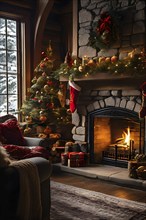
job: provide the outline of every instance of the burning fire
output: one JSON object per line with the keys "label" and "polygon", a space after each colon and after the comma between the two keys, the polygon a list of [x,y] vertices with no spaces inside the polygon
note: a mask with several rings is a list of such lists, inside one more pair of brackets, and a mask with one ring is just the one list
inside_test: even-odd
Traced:
{"label": "burning fire", "polygon": [[127,130],[127,134],[124,130],[122,136],[124,143],[122,144],[129,146],[130,146],[130,129],[128,126]]}
{"label": "burning fire", "polygon": [[128,126],[127,131],[128,132],[123,131],[122,136],[122,137],[117,139],[116,142],[116,143],[121,144],[127,147],[131,146],[130,145],[130,129]]}

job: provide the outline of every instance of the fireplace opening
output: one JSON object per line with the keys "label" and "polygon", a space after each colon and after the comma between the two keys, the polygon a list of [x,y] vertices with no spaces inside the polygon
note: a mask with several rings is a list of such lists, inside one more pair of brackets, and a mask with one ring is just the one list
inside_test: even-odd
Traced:
{"label": "fireplace opening", "polygon": [[89,147],[91,158],[91,162],[108,164],[118,166],[127,167],[128,161],[134,158],[136,154],[141,152],[142,140],[143,142],[142,133],[142,127],[137,113],[128,110],[124,110],[120,108],[113,108],[109,108],[97,110],[89,115],[88,132],[89,130]]}

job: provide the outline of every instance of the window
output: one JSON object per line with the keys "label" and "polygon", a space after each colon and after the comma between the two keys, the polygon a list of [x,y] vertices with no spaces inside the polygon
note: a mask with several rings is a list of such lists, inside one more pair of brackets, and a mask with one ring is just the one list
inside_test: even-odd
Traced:
{"label": "window", "polygon": [[15,114],[18,112],[19,104],[19,100],[18,91],[20,79],[20,62],[19,41],[19,36],[18,32],[19,28],[19,22],[15,20],[8,19],[0,17],[0,115],[11,114]]}

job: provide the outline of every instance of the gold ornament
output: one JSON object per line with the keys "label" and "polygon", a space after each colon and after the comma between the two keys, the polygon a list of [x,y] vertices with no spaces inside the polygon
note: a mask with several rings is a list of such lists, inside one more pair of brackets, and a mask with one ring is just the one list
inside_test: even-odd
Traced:
{"label": "gold ornament", "polygon": [[49,86],[48,85],[44,85],[44,89],[46,93],[47,92],[49,91]]}
{"label": "gold ornament", "polygon": [[29,134],[30,134],[32,130],[29,126],[28,128],[24,129],[24,135]]}
{"label": "gold ornament", "polygon": [[81,64],[78,68],[78,69],[81,73],[83,70],[83,68]]}
{"label": "gold ornament", "polygon": [[32,121],[32,120],[31,116],[27,116],[26,115],[25,120],[27,123],[31,123]]}

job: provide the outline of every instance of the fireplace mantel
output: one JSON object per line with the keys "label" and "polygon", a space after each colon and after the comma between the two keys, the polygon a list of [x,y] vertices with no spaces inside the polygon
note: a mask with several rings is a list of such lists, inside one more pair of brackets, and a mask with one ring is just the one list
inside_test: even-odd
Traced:
{"label": "fireplace mantel", "polygon": [[[96,75],[90,75],[86,77],[74,78],[74,81],[76,81],[78,85],[82,87],[82,88],[89,89],[92,87],[92,89],[97,89],[95,88],[102,89],[108,89],[112,87],[114,89],[122,89],[120,88],[129,89],[139,89],[141,85],[146,79],[146,75],[144,76],[137,77],[128,75],[116,75],[105,72],[101,73],[97,73]],[[60,78],[61,83],[62,82],[68,82],[70,78],[62,76]]]}

